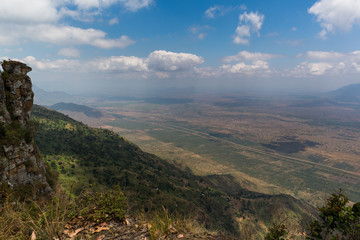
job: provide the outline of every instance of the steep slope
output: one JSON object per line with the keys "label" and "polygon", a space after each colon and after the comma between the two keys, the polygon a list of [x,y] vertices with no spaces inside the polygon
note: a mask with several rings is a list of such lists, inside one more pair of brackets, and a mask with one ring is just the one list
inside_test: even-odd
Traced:
{"label": "steep slope", "polygon": [[191,215],[207,225],[208,228],[219,229],[235,234],[242,234],[239,230],[247,227],[252,229],[253,234],[260,234],[266,230],[266,225],[270,226],[272,222],[288,218],[295,224],[294,231],[299,230],[302,221],[310,216],[313,208],[304,203],[286,195],[269,195],[256,193],[245,190],[237,184],[231,176],[220,176],[216,175],[204,177],[195,176],[190,172],[186,172],[153,155],[144,152],[136,146],[114,133],[107,130],[90,128],[85,125],[57,112],[36,105],[33,110],[34,120],[39,122],[35,139],[42,153],[50,165],[59,172],[62,184],[77,194],[88,187],[96,188],[107,187],[119,184],[127,195],[132,209],[137,210],[150,211],[159,209],[163,206],[171,211],[186,215]]}
{"label": "steep slope", "polygon": [[5,61],[1,64],[4,70],[1,74],[0,79],[0,179],[2,188],[8,188],[15,190],[17,196],[22,198],[29,197],[36,198],[41,195],[51,194],[51,190],[46,178],[46,167],[43,161],[40,157],[37,149],[34,143],[32,124],[30,121],[30,113],[33,103],[33,96],[31,80],[27,75],[31,68],[22,63],[11,61]]}
{"label": "steep slope", "polygon": [[111,131],[90,128],[62,114],[35,105],[33,112],[34,120],[39,122],[35,139],[44,157],[53,168],[57,169],[60,174],[60,180],[63,185],[77,193],[89,187],[95,188],[108,187],[118,184],[122,187],[130,200],[130,207],[147,211],[159,209],[163,206],[171,211],[176,211],[181,213],[188,214],[190,209],[194,215],[201,216],[208,227],[225,229],[230,232],[236,232],[236,227],[231,216],[224,209],[228,205],[225,195],[218,190],[214,196],[205,196],[208,191],[205,184],[201,183],[201,179],[193,176],[189,173],[183,172],[155,156],[141,151],[138,147],[128,142]]}

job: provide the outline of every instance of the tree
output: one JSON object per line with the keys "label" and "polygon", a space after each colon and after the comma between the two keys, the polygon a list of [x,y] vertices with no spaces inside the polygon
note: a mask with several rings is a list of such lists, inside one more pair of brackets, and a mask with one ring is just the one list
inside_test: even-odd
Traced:
{"label": "tree", "polygon": [[282,237],[285,237],[287,234],[287,230],[285,225],[284,224],[281,224],[277,225],[272,226],[274,227],[269,228],[269,232],[266,234],[265,239],[266,240],[284,240],[286,239]]}
{"label": "tree", "polygon": [[355,204],[351,207],[349,204],[349,200],[340,190],[338,193],[334,193],[328,198],[326,203],[324,207],[319,208],[320,213],[318,219],[311,222],[308,226],[307,239],[314,240],[360,240],[360,202]]}

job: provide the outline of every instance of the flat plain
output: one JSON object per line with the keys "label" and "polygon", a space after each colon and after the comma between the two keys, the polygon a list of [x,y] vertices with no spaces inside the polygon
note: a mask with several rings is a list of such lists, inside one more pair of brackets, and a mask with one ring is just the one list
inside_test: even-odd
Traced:
{"label": "flat plain", "polygon": [[88,104],[108,114],[101,119],[77,118],[93,126],[111,129],[138,145],[144,150],[164,158],[180,167],[200,175],[219,174],[231,174],[247,189],[265,193],[287,193],[316,205],[321,204],[328,194],[336,191],[341,188],[353,201],[360,201],[360,107],[357,103],[345,104],[335,103],[312,97],[307,98],[294,96],[281,97],[221,95],[212,95],[208,94],[176,97],[164,97],[121,99],[112,99],[88,102]]}

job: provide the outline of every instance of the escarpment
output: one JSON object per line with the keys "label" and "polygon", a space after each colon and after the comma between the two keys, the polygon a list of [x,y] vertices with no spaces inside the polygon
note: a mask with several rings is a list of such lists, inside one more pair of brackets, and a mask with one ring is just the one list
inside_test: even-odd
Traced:
{"label": "escarpment", "polygon": [[2,66],[3,70],[0,76],[0,182],[3,190],[4,188],[16,190],[24,196],[29,196],[36,199],[38,196],[50,194],[52,190],[49,185],[46,176],[46,167],[44,162],[41,158],[37,148],[34,142],[33,124],[30,120],[30,116],[34,94],[32,90],[32,85],[30,77],[26,74],[33,69],[20,62],[10,61],[2,61]]}

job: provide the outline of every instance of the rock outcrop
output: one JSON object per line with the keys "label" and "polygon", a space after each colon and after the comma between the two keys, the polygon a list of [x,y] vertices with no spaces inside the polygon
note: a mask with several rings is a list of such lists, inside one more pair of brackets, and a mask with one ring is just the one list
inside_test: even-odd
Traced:
{"label": "rock outcrop", "polygon": [[46,195],[51,193],[52,191],[46,178],[46,168],[43,160],[42,160],[34,142],[33,133],[33,125],[30,120],[30,114],[33,103],[33,95],[31,79],[27,74],[32,69],[21,62],[10,61],[3,61],[2,65],[3,71],[0,76],[0,181],[1,185],[5,185],[11,189],[18,190],[21,194],[35,198],[41,195]]}

